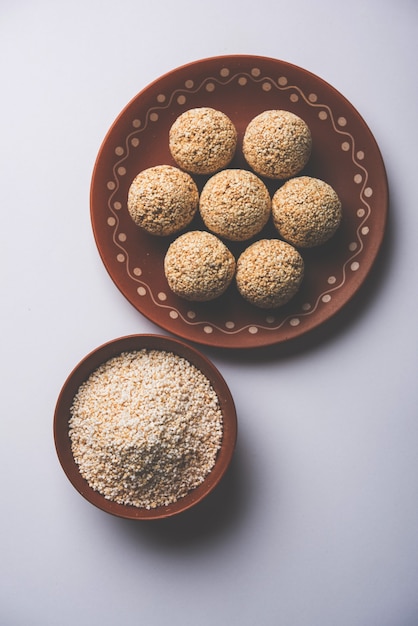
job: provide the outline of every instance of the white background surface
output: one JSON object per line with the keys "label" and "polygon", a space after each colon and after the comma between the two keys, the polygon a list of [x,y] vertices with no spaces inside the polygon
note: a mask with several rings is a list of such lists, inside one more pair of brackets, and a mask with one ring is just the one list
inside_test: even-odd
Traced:
{"label": "white background surface", "polygon": [[[414,626],[418,625],[418,388],[417,381],[418,315],[417,104],[417,48],[418,4],[413,0],[298,1],[178,2],[0,0],[1,302],[1,409],[0,626],[190,625],[291,626]],[[324,329],[286,348],[238,353],[202,348],[222,372],[236,400],[240,429],[236,453],[230,473],[212,497],[193,511],[164,523],[132,523],[104,514],[82,499],[65,477],[55,454],[52,432],[53,411],[60,388],[71,369],[87,352],[106,341],[128,333],[161,332],[126,302],[105,272],[94,244],[89,215],[89,183],[96,154],[111,123],[130,99],[151,81],[179,65],[205,57],[238,53],[271,56],[302,66],[335,86],[359,111],[375,135],[386,164],[391,194],[390,220],[384,249],[361,296]]]}

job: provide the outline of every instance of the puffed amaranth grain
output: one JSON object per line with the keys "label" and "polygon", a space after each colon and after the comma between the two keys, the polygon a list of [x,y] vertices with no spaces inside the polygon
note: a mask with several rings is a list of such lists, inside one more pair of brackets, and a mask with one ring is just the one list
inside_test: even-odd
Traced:
{"label": "puffed amaranth grain", "polygon": [[327,183],[319,179],[306,176],[302,176],[290,180],[277,190],[273,197],[272,206],[273,221],[279,234],[287,241],[297,247],[308,248],[321,245],[327,241],[334,235],[340,224],[342,217],[342,204],[335,190]]}
{"label": "puffed amaranth grain", "polygon": [[227,115],[220,111],[209,107],[200,107],[187,110],[176,119],[169,132],[169,148],[172,156],[178,166],[191,174],[212,174],[228,165],[234,156],[237,142],[237,132],[234,125]]}
{"label": "puffed amaranth grain", "polygon": [[237,288],[244,299],[256,306],[263,309],[270,309],[282,306],[291,300],[299,290],[304,274],[304,262],[298,251],[292,245],[277,239],[261,239],[249,246],[240,256],[237,261],[236,280]]}
{"label": "puffed amaranth grain", "polygon": [[158,165],[142,171],[135,177],[128,191],[128,210],[134,222],[149,233],[154,235],[163,236],[175,234],[190,224],[197,211],[199,196],[198,188],[190,175],[176,167],[168,165]]}
{"label": "puffed amaranth grain", "polygon": [[171,352],[144,349],[117,355],[99,366],[80,387],[73,401],[69,426],[72,453],[82,475],[92,489],[100,493],[107,499],[121,504],[149,509],[174,503],[200,485],[214,467],[223,436],[223,418],[218,397],[208,378],[189,361]]}
{"label": "puffed amaranth grain", "polygon": [[298,116],[288,111],[282,110],[267,110],[258,115],[250,121],[245,131],[243,141],[243,153],[247,162],[256,173],[271,179],[285,179],[296,175],[305,167],[310,157],[312,146],[312,138],[310,130],[305,121]]}
{"label": "puffed amaranth grain", "polygon": [[168,248],[164,261],[164,272],[170,288],[175,294],[189,301],[210,301],[222,295],[229,286],[234,276],[236,264],[235,258],[223,242],[214,235],[205,231],[190,231],[178,237]]}
{"label": "puffed amaranth grain", "polygon": [[271,198],[267,188],[261,179],[252,172],[241,169],[225,169],[211,177],[207,182],[201,192],[199,204],[199,211],[206,226],[210,231],[223,238],[233,241],[244,241],[258,234],[266,224],[271,214]]}

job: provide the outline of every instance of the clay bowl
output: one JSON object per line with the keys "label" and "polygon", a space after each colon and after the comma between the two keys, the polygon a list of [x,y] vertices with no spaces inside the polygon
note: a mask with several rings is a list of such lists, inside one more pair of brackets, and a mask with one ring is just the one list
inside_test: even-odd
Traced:
{"label": "clay bowl", "polygon": [[[104,511],[119,517],[135,520],[153,520],[171,517],[189,509],[199,503],[214,490],[226,472],[233,456],[237,434],[237,420],[234,401],[223,377],[213,364],[202,354],[194,348],[176,339],[158,335],[139,334],[122,337],[104,344],[87,355],[71,372],[61,390],[56,405],[54,417],[54,436],[56,451],[63,470],[74,487],[87,501]],[[122,505],[107,499],[99,493],[93,490],[81,475],[72,454],[69,430],[70,409],[74,398],[80,386],[92,372],[109,359],[126,351],[133,351],[141,349],[150,349],[170,351],[187,360],[200,370],[210,381],[217,394],[223,417],[223,439],[215,464],[203,483],[175,503],[150,510],[129,505]]]}

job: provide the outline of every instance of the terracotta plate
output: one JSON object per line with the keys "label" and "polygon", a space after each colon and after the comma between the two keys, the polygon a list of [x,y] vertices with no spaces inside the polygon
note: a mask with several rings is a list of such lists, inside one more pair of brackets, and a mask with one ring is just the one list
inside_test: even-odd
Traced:
{"label": "terracotta plate", "polygon": [[[383,160],[375,140],[364,120],[348,101],[329,84],[303,69],[275,59],[240,55],[216,57],[198,61],[176,69],[155,81],[138,94],[120,114],[110,129],[100,149],[93,173],[91,189],[91,215],[94,234],[101,257],[108,272],[119,289],[138,311],[165,330],[188,340],[217,347],[244,348],[275,344],[301,335],[326,321],[346,304],[363,283],[376,257],[384,235],[388,204],[387,180]],[[343,224],[332,240],[320,248],[302,252],[306,267],[306,275],[300,293],[285,307],[269,311],[260,310],[246,303],[233,285],[222,297],[211,303],[189,303],[170,293],[163,271],[164,255],[173,238],[158,238],[142,232],[132,221],[127,211],[127,192],[133,179],[142,169],[159,164],[174,164],[168,149],[168,130],[179,114],[191,107],[208,106],[224,111],[236,125],[239,136],[237,152],[231,166],[248,168],[241,154],[242,135],[248,122],[257,114],[267,109],[285,109],[296,113],[308,123],[313,137],[313,149],[310,161],[302,173],[321,178],[333,186],[342,200],[344,213]],[[259,237],[278,237],[271,221]],[[229,245],[235,255],[251,243]],[[265,181],[272,195],[281,183]],[[203,228],[198,215],[189,228]],[[205,177],[194,177],[200,189],[204,185]]]}

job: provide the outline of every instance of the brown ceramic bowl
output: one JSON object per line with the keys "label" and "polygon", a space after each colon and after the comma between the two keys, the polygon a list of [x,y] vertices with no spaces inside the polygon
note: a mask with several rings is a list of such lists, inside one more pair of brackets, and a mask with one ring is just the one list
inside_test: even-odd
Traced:
{"label": "brown ceramic bowl", "polygon": [[[86,356],[74,369],[68,377],[58,397],[54,418],[54,433],[55,445],[59,460],[66,475],[77,491],[92,504],[106,512],[126,519],[145,520],[167,518],[189,509],[204,499],[218,484],[226,472],[234,452],[237,434],[237,420],[234,402],[227,385],[220,373],[208,359],[194,348],[176,339],[163,336],[143,334],[127,336],[105,343]],[[72,453],[68,427],[72,402],[80,386],[96,368],[111,358],[125,351],[131,351],[149,349],[170,351],[187,360],[200,370],[210,381],[218,396],[223,416],[223,440],[214,467],[203,483],[175,503],[149,510],[128,505],[122,505],[106,499],[99,493],[93,490],[81,475]]]}
{"label": "brown ceramic bowl", "polygon": [[[170,333],[190,341],[224,348],[249,348],[277,344],[300,336],[328,320],[348,302],[364,283],[379,251],[385,230],[388,205],[388,190],[385,168],[379,148],[367,124],[348,100],[328,83],[304,69],[276,59],[247,55],[229,55],[200,60],[175,69],[144,88],[122,111],[110,128],[99,151],[91,181],[91,214],[93,230],[99,253],[110,276],[121,292],[139,312]],[[268,109],[285,109],[303,118],[311,130],[313,141],[312,154],[303,174],[323,179],[335,189],[343,203],[343,221],[336,235],[326,244],[303,252],[305,263],[305,276],[298,294],[285,306],[267,311],[245,302],[233,283],[221,297],[209,303],[191,303],[171,293],[163,269],[163,260],[172,237],[160,238],[147,234],[134,224],[127,211],[127,196],[130,183],[141,170],[157,164],[175,164],[169,151],[168,132],[175,119],[187,109],[203,106],[213,107],[227,113],[239,132],[237,151],[229,167],[249,169],[242,154],[242,139],[247,125],[253,117]],[[257,238],[273,238],[278,236],[271,219]],[[236,258],[250,242],[228,244]],[[272,196],[282,182],[265,179]],[[203,225],[198,213],[189,229],[203,229]],[[208,177],[196,176],[196,181],[200,190]]]}

